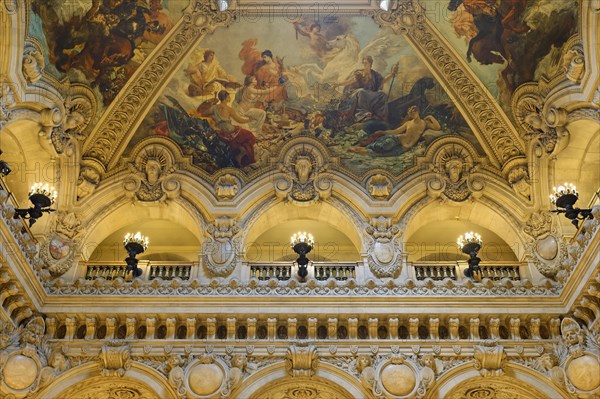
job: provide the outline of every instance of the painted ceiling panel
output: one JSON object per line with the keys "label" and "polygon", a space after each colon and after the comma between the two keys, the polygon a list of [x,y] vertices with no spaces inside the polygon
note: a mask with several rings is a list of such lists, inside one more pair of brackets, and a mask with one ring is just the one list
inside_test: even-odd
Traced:
{"label": "painted ceiling panel", "polygon": [[[423,154],[430,143],[441,136],[456,135],[469,141],[484,155],[474,135],[449,97],[405,39],[386,28],[380,28],[370,17],[338,15],[315,20],[304,18],[293,21],[284,17],[253,20],[243,19],[206,37],[194,51],[183,61],[125,150],[125,156],[141,140],[147,137],[166,136],[177,142],[185,154],[192,156],[194,163],[210,174],[227,166],[249,170],[264,166],[282,143],[298,135],[312,136],[323,142],[348,170],[358,175],[378,167],[396,175],[414,165],[416,157]],[[219,102],[219,95],[228,97]]]}
{"label": "painted ceiling panel", "polygon": [[511,114],[511,97],[516,88],[525,82],[538,81],[543,77],[550,78],[563,71],[563,66],[559,64],[563,46],[571,36],[577,33],[578,4],[576,0],[557,1],[549,0],[421,0],[426,15],[457,52],[469,65],[481,81],[498,101],[507,114]]}
{"label": "painted ceiling panel", "polygon": [[123,0],[76,0],[72,1],[52,0],[32,0],[28,35],[37,39],[45,51],[47,71],[59,79],[68,74],[71,81],[90,85],[101,100],[99,104],[109,105],[147,56],[164,38],[183,14],[183,9],[189,4],[189,0],[149,0],[145,1]]}

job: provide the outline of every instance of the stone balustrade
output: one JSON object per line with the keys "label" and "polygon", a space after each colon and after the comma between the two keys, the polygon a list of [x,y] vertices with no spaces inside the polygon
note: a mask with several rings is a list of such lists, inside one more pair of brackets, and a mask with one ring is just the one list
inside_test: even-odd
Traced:
{"label": "stone balustrade", "polygon": [[330,279],[328,278],[333,278],[338,281],[343,281],[356,278],[356,264],[349,264],[340,263],[336,264],[314,264],[314,275],[317,280],[322,281]]}
{"label": "stone balustrade", "polygon": [[418,281],[422,281],[426,279],[426,278],[430,278],[435,281],[441,281],[446,278],[450,278],[452,280],[457,280],[457,265],[437,264],[414,264],[415,276]]}
{"label": "stone balustrade", "polygon": [[292,271],[292,267],[291,263],[286,264],[250,264],[250,278],[254,278],[261,281],[268,280],[274,278],[280,281],[286,281],[290,279]]}
{"label": "stone balustrade", "polygon": [[[460,261],[453,264],[446,262],[416,262],[412,264],[414,270],[414,274],[417,281],[422,281],[429,279],[436,281],[442,281],[446,279],[457,281],[467,279],[464,275],[464,270],[467,266],[465,261]],[[486,278],[493,281],[499,281],[503,279],[507,279],[513,281],[522,281],[520,269],[522,266],[518,264],[512,265],[506,265],[505,263],[493,262],[483,262],[480,265],[480,274],[476,276],[476,280],[480,281]]]}
{"label": "stone balustrade", "polygon": [[[308,266],[308,279],[314,278],[319,281],[324,281],[332,278],[338,281],[344,281],[356,278],[357,263],[345,262],[316,262]],[[272,279],[276,279],[280,281],[289,281],[296,273],[298,269],[289,262],[271,262],[267,263],[252,263],[248,264],[250,271],[250,279],[254,278],[263,281]]]}
{"label": "stone balustrade", "polygon": [[481,278],[488,278],[493,281],[498,281],[502,279],[506,278],[510,280],[517,281],[521,280],[520,272],[518,264],[513,266],[481,266]]}
{"label": "stone balustrade", "polygon": [[[146,261],[141,261],[139,266],[142,271],[142,279],[153,280],[159,278],[163,280],[170,280],[177,278],[184,280],[189,280],[191,275],[192,263],[170,262],[163,262],[156,264]],[[127,265],[123,262],[92,262],[84,264],[85,272],[85,280],[93,280],[101,278],[108,280],[113,280],[117,278],[121,278],[126,281],[131,281],[133,277],[131,271],[127,271]]]}
{"label": "stone balustrade", "polygon": [[189,280],[191,272],[192,266],[191,264],[166,264],[152,265],[152,263],[149,267],[149,280],[160,278],[164,280],[171,280],[175,278],[179,278],[182,280]]}

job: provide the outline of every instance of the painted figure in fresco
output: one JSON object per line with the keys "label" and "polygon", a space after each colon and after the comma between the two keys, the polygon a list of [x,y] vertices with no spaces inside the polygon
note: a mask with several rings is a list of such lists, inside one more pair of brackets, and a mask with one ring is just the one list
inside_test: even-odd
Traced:
{"label": "painted figure in fresco", "polygon": [[160,12],[160,1],[153,0],[150,9],[146,3],[133,0],[93,0],[91,6],[85,15],[73,14],[63,22],[58,12],[69,12],[50,3],[39,0],[33,4],[33,11],[40,16],[49,49],[49,59],[60,72],[67,72],[74,68],[81,70],[91,81],[92,85],[99,86],[106,104],[111,101],[133,72],[133,68],[123,69],[132,60],[139,45],[151,35],[154,43],[163,36],[167,29],[168,18]]}
{"label": "painted figure in fresco", "polygon": [[[164,127],[169,137],[176,141],[181,147],[184,155],[191,155],[196,163],[202,163],[210,171],[214,171],[220,168],[236,166],[233,151],[229,144],[224,141],[211,126],[208,121],[189,114],[175,98],[167,95],[166,97],[173,105],[168,105],[164,103],[160,104],[164,118]],[[212,100],[212,105],[216,102]]]}
{"label": "painted figure in fresco", "polygon": [[188,87],[188,95],[192,97],[201,96],[213,96],[224,88],[239,87],[234,76],[227,73],[216,59],[214,51],[209,49],[204,52],[203,57],[203,61],[197,64],[190,64],[185,71],[186,76],[190,79],[190,83]]}
{"label": "painted figure in fresco", "polygon": [[408,109],[408,120],[397,129],[378,131],[358,143],[359,147],[354,147],[354,152],[364,153],[368,153],[368,149],[377,154],[392,154],[397,155],[405,150],[413,147],[421,137],[425,130],[430,129],[436,131],[441,130],[441,125],[433,116],[428,115],[423,118],[420,117],[419,107],[413,106]]}
{"label": "painted figure in fresco", "polygon": [[222,141],[228,144],[233,151],[235,162],[238,167],[243,167],[255,163],[254,146],[257,138],[248,130],[233,125],[232,121],[244,124],[252,121],[252,119],[239,115],[228,103],[229,93],[223,90],[218,93],[219,103],[213,106],[213,118],[219,130],[217,132]]}
{"label": "painted figure in fresco", "polygon": [[166,33],[170,31],[174,25],[169,16],[165,11],[162,5],[162,0],[150,0],[149,5],[150,13],[147,17],[147,23],[159,26],[159,29],[147,30],[144,33],[143,38],[147,41],[156,45],[162,40]]}
{"label": "painted figure in fresco", "polygon": [[320,58],[324,58],[332,49],[327,40],[321,31],[321,25],[316,22],[312,22],[305,28],[303,28],[300,22],[295,22],[293,23],[296,33],[309,38],[309,45],[312,51]]}
{"label": "painted figure in fresco", "polygon": [[505,59],[510,61],[512,57],[508,45],[509,36],[513,33],[526,33],[530,28],[526,25],[518,22],[527,5],[527,0],[503,0],[498,3],[496,0],[451,0],[448,9],[455,12],[462,3],[463,9],[473,16],[473,24],[475,29],[461,29],[461,33],[478,32],[468,41],[467,59],[470,63],[472,54],[481,64],[503,63]]}
{"label": "painted figure in fresco", "polygon": [[391,73],[384,77],[378,72],[372,69],[373,59],[371,56],[367,56],[362,59],[363,69],[357,70],[353,72],[349,79],[334,85],[335,86],[344,86],[344,92],[352,101],[352,113],[355,117],[356,121],[366,120],[375,118],[386,122],[388,115],[388,95],[382,91],[383,85],[395,75],[398,71],[398,64],[393,67]]}
{"label": "painted figure in fresco", "polygon": [[244,61],[242,68],[242,73],[247,76],[255,76],[258,89],[272,89],[263,98],[264,103],[279,103],[287,98],[284,84],[285,80],[283,76],[284,68],[282,59],[273,56],[273,53],[269,50],[265,50],[261,52],[256,49],[257,39],[248,39],[242,43],[242,48],[239,54],[239,58]]}
{"label": "painted figure in fresco", "polygon": [[259,136],[262,132],[262,128],[266,118],[266,113],[262,102],[262,98],[270,93],[271,89],[259,89],[257,86],[257,79],[253,76],[247,76],[244,81],[244,86],[240,89],[236,95],[236,103],[240,114],[251,119],[249,126],[252,131]]}

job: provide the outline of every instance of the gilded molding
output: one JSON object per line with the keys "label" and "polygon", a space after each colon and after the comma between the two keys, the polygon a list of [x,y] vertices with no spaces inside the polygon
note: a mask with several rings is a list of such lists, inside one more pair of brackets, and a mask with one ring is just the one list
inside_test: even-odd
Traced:
{"label": "gilded molding", "polygon": [[404,34],[417,50],[427,55],[430,60],[428,64],[437,74],[451,96],[458,100],[457,105],[462,107],[468,114],[468,120],[476,126],[475,130],[477,137],[481,139],[486,151],[492,159],[492,163],[498,165],[501,169],[516,162],[525,163],[525,151],[522,141],[504,113],[486,89],[473,73],[455,53],[444,39],[437,32],[430,21],[425,17],[423,8],[411,0],[398,3],[398,8],[389,12],[379,10],[370,12],[377,23],[383,26],[389,26],[399,33]]}
{"label": "gilded molding", "polygon": [[149,60],[140,67],[123,90],[123,94],[113,101],[98,124],[98,129],[92,132],[85,143],[83,159],[95,159],[102,168],[96,172],[101,173],[108,169],[109,164],[114,163],[113,156],[119,147],[129,135],[126,134],[143,112],[149,101],[154,98],[161,86],[158,82],[164,82],[179,65],[178,59],[184,54],[201,38],[215,29],[219,26],[227,26],[233,21],[234,15],[231,11],[219,12],[216,7],[216,3],[210,0],[198,0],[185,11],[183,16],[170,34],[151,55]]}

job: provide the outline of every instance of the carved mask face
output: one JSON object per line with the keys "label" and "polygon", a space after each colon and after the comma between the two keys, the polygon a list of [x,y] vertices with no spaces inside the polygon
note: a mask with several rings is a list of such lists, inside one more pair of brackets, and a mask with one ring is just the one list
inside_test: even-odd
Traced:
{"label": "carved mask face", "polygon": [[568,345],[574,345],[578,343],[579,341],[578,333],[577,329],[573,328],[566,331],[565,330],[564,338]]}
{"label": "carved mask face", "polygon": [[232,359],[232,363],[233,367],[236,367],[242,370],[244,369],[247,364],[247,360],[245,356],[241,355],[234,355]]}
{"label": "carved mask face", "polygon": [[60,353],[56,353],[51,356],[49,363],[50,366],[58,370],[63,371],[66,367],[66,361],[65,357],[61,354]]}
{"label": "carved mask face", "polygon": [[152,184],[151,185],[155,184],[158,180],[160,173],[161,169],[159,163],[155,161],[149,160],[146,164],[146,172],[148,183]]}
{"label": "carved mask face", "polygon": [[461,177],[462,173],[462,163],[459,161],[454,160],[456,161],[450,161],[446,166],[448,177],[451,183],[455,184],[458,183]]}
{"label": "carved mask face", "polygon": [[310,174],[312,170],[312,165],[309,159],[301,158],[296,161],[295,170],[298,176],[299,181],[302,185],[309,181]]}
{"label": "carved mask face", "polygon": [[362,372],[365,368],[370,366],[371,364],[371,360],[369,356],[365,355],[361,355],[358,357],[357,364],[357,368],[359,372]]}
{"label": "carved mask face", "polygon": [[75,111],[72,111],[66,118],[63,127],[65,130],[69,130],[77,128],[84,125],[85,124],[85,120],[84,116],[80,113]]}

